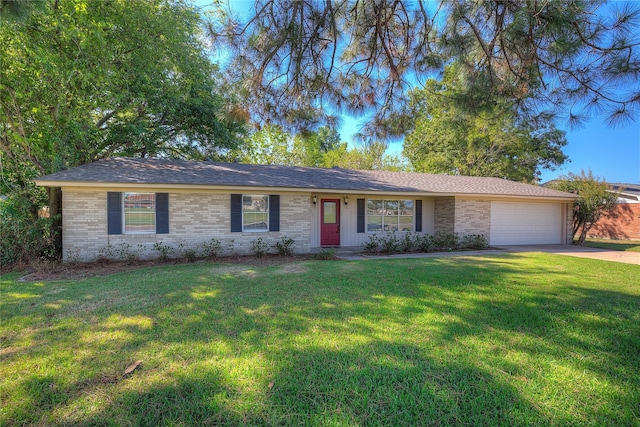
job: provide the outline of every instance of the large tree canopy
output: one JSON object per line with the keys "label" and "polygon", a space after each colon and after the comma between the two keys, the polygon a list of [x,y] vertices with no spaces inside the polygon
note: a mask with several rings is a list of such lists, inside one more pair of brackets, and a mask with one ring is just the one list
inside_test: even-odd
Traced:
{"label": "large tree canopy", "polygon": [[403,153],[415,170],[420,172],[454,174],[474,176],[496,176],[518,181],[532,181],[539,176],[541,167],[551,169],[564,163],[567,158],[562,151],[567,142],[563,131],[557,130],[550,119],[542,116],[522,120],[508,104],[497,102],[479,111],[471,111],[461,108],[455,101],[463,90],[459,64],[455,63],[447,66],[442,80],[429,80],[423,89],[410,91],[410,105],[414,122],[405,139]]}
{"label": "large tree canopy", "polygon": [[[234,147],[242,127],[229,112],[227,100],[217,93],[216,70],[208,57],[200,36],[200,16],[194,8],[182,1],[154,0],[73,1],[56,0],[31,8],[22,14],[6,13],[2,15],[0,25],[0,158],[2,170],[0,193],[31,198],[34,214],[38,206],[48,203],[54,218],[59,211],[59,190],[50,189],[48,202],[43,200],[41,192],[34,189],[33,178],[113,155],[142,156],[209,157],[224,149]],[[0,5],[5,13],[10,2],[3,1]]]}
{"label": "large tree canopy", "polygon": [[243,21],[232,11],[221,9],[208,28],[216,46],[223,45],[233,53],[228,75],[236,82],[242,82],[248,101],[245,107],[259,119],[274,119],[285,125],[312,126],[343,112],[375,114],[368,134],[383,136],[403,133],[404,125],[405,90],[441,70],[453,58],[465,66],[467,85],[461,105],[477,110],[493,100],[487,94],[510,100],[524,113],[534,115],[544,110],[560,108],[572,120],[602,109],[610,121],[636,116],[640,100],[638,10],[623,3],[608,5],[602,0],[569,1],[473,0],[406,1],[398,0],[256,0],[249,17]]}

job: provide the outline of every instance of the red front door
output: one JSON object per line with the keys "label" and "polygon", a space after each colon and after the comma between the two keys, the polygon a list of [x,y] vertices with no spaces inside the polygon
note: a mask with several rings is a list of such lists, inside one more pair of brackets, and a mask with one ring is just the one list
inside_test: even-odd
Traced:
{"label": "red front door", "polygon": [[340,199],[321,199],[321,246],[340,246]]}

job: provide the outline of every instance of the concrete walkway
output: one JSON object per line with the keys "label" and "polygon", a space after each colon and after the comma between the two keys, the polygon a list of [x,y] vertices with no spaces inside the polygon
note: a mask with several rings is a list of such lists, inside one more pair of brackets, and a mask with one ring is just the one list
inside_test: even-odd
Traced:
{"label": "concrete walkway", "polygon": [[616,251],[602,249],[583,247],[572,245],[515,245],[511,246],[502,246],[494,249],[475,251],[446,252],[428,253],[417,253],[386,255],[367,255],[361,253],[361,248],[344,248],[338,249],[336,256],[341,259],[350,260],[380,259],[409,258],[447,257],[456,256],[467,256],[497,254],[509,252],[515,253],[520,252],[539,252],[609,261],[640,265],[640,253],[636,252]]}

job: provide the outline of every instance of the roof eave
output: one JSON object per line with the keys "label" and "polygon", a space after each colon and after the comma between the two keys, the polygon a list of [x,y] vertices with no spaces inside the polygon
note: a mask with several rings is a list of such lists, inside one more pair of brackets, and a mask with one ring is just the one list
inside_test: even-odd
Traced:
{"label": "roof eave", "polygon": [[320,193],[343,194],[384,195],[399,195],[437,197],[460,197],[522,199],[550,200],[569,202],[574,200],[579,196],[528,195],[522,194],[480,193],[433,192],[417,190],[395,189],[374,190],[370,189],[338,189],[318,187],[290,187],[225,185],[195,184],[155,183],[94,182],[84,181],[59,181],[35,179],[36,185],[47,187],[109,189],[165,189],[203,191],[252,191],[266,192],[275,190],[293,193]]}

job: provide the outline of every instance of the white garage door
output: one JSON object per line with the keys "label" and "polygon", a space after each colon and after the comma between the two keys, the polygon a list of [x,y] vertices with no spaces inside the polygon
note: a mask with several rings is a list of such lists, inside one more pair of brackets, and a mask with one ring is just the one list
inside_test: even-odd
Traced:
{"label": "white garage door", "polygon": [[562,205],[555,203],[527,203],[505,202],[491,202],[491,222],[490,245],[544,244],[560,244],[562,227]]}

